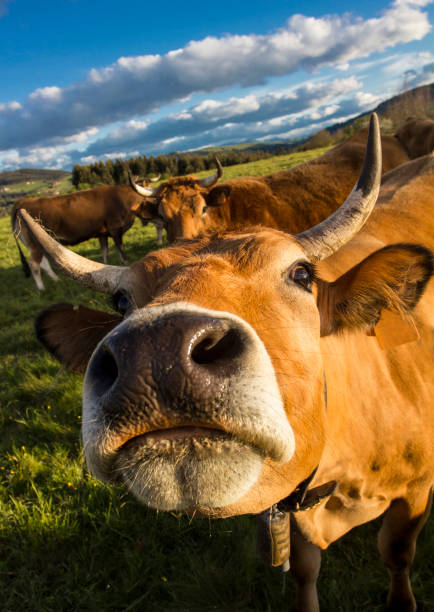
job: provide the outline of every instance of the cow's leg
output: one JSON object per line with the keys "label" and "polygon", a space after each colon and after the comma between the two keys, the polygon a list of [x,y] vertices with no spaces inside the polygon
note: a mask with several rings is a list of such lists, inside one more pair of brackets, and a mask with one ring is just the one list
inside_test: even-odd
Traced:
{"label": "cow's leg", "polygon": [[291,520],[291,550],[290,561],[291,573],[296,583],[296,596],[294,609],[298,612],[319,612],[319,605],[316,584],[320,569],[321,563],[321,550],[315,545],[310,542],[301,534],[296,525],[295,520]]}
{"label": "cow's leg", "polygon": [[416,602],[412,592],[410,580],[410,570],[415,554],[417,536],[429,516],[432,503],[432,491],[427,495],[425,490],[424,495],[413,495],[407,499],[398,499],[393,501],[386,514],[378,538],[380,554],[391,576],[391,580],[387,602],[387,609],[403,612],[414,612],[416,608]]}
{"label": "cow's leg", "polygon": [[41,263],[43,256],[42,252],[35,248],[30,248],[31,252],[29,260],[29,267],[37,287],[41,291],[45,289],[44,284],[41,277]]}
{"label": "cow's leg", "polygon": [[120,258],[122,263],[127,265],[128,262],[122,246],[122,232],[120,231],[116,231],[118,232],[113,232],[112,236],[116,246],[120,254]]}
{"label": "cow's leg", "polygon": [[161,226],[157,225],[155,225],[157,232],[157,242],[158,246],[162,246],[163,242],[162,235],[163,237],[163,229]]}
{"label": "cow's leg", "polygon": [[100,247],[102,252],[104,265],[108,263],[108,237],[104,235],[100,236],[99,237]]}
{"label": "cow's leg", "polygon": [[56,273],[52,270],[49,260],[44,256],[43,255],[40,265],[41,269],[42,269],[47,273],[50,278],[56,281],[60,280]]}

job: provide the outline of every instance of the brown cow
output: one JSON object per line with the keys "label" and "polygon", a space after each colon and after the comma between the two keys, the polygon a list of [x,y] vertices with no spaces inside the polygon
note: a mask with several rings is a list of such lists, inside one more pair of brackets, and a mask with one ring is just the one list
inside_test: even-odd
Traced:
{"label": "brown cow", "polygon": [[[142,208],[149,206],[148,214],[158,214],[165,223],[168,241],[172,242],[179,238],[194,238],[208,231],[222,231],[226,229],[241,229],[245,226],[259,224],[293,233],[298,233],[321,221],[334,211],[346,197],[356,181],[362,165],[367,135],[367,128],[321,156],[289,170],[262,177],[245,177],[232,179],[215,186],[221,172],[220,166],[217,175],[199,181],[193,177],[180,177],[172,179],[153,189],[140,188],[130,179],[132,187],[140,194],[147,197],[148,204],[143,203]],[[410,159],[401,144],[393,136],[382,136],[383,171],[387,172]],[[150,205],[150,197],[154,197],[154,204]]]}
{"label": "brown cow", "polygon": [[411,159],[430,153],[434,150],[434,121],[427,118],[408,118],[406,122],[398,129],[395,135],[399,142],[401,143]]}
{"label": "brown cow", "polygon": [[398,170],[384,184],[397,184],[397,197],[383,196],[367,224],[363,226],[376,201],[380,181],[378,125],[374,116],[366,163],[358,183],[341,208],[320,224],[293,237],[273,229],[261,228],[205,237],[150,254],[129,268],[106,266],[85,259],[57,244],[23,211],[23,218],[47,254],[71,277],[89,287],[114,295],[118,315],[65,304],[56,305],[41,314],[37,323],[39,339],[68,367],[86,372],[83,396],[83,436],[86,458],[93,475],[107,482],[123,482],[144,504],[164,510],[174,509],[204,516],[221,517],[258,512],[273,534],[283,524],[272,561],[282,563],[288,555],[289,519],[286,512],[292,512],[291,569],[297,583],[296,609],[305,612],[318,611],[316,585],[321,551],[352,528],[386,513],[379,537],[380,553],[391,574],[388,609],[411,612],[416,608],[409,577],[417,536],[428,515],[433,481],[433,332],[434,286],[426,287],[433,272],[433,253],[423,245],[402,243],[409,238],[433,245],[434,227],[433,201],[434,159],[430,157],[403,165],[414,197],[401,199],[404,189]]}
{"label": "brown cow", "polygon": [[[119,251],[122,262],[126,264],[126,258],[122,248],[122,236],[132,225],[137,214],[144,224],[154,220],[147,210],[142,211],[140,207],[142,197],[138,198],[128,186],[102,186],[57,197],[25,198],[18,201],[14,206],[11,214],[12,230],[31,251],[29,268],[39,290],[44,289],[41,273],[41,267],[52,279],[57,280],[57,276],[51,268],[49,261],[43,256],[43,252],[31,237],[24,226],[20,225],[17,215],[18,210],[24,209],[37,219],[64,244],[73,245],[95,237],[99,238],[105,264],[107,263],[108,237],[112,237]],[[27,264],[19,246],[24,269]]]}

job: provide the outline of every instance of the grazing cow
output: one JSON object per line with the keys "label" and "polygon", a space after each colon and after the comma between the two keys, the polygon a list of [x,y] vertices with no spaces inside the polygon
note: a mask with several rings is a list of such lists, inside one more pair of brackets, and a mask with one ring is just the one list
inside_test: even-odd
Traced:
{"label": "grazing cow", "polygon": [[430,153],[434,150],[434,121],[427,118],[408,118],[406,122],[398,129],[395,135],[406,151],[411,159]]}
{"label": "grazing cow", "polygon": [[401,611],[416,610],[409,577],[418,534],[429,513],[433,475],[433,331],[434,285],[427,286],[433,271],[433,255],[427,247],[401,240],[434,241],[432,156],[402,166],[414,197],[406,198],[398,168],[385,184],[397,184],[397,199],[388,192],[365,225],[376,201],[381,176],[378,121],[373,115],[365,163],[360,178],[341,208],[320,224],[294,235],[262,227],[204,237],[155,252],[126,268],[91,262],[59,245],[23,211],[22,218],[47,255],[71,277],[86,286],[112,295],[117,315],[68,304],[54,305],[37,318],[37,335],[55,356],[74,371],[86,371],[83,394],[83,442],[88,465],[98,479],[126,484],[137,498],[151,507],[213,517],[258,513],[274,539],[270,555],[273,564],[282,564],[289,555],[289,527],[291,523],[291,569],[297,584],[296,609],[305,612],[319,610],[316,587],[321,551],[352,528],[386,513],[379,537],[379,551],[391,574],[388,608]]}
{"label": "grazing cow", "polygon": [[[338,208],[350,191],[356,181],[362,165],[368,129],[364,129],[348,140],[315,159],[288,170],[262,177],[245,177],[232,179],[216,186],[222,172],[220,164],[216,174],[200,181],[192,177],[182,177],[174,178],[153,189],[138,187],[130,177],[130,185],[140,194],[148,199],[142,204],[142,208],[148,207],[148,215],[158,214],[165,224],[168,241],[172,242],[179,238],[193,238],[210,231],[222,231],[228,229],[240,229],[246,226],[259,224],[297,234],[321,221]],[[383,171],[386,172],[410,159],[401,144],[393,136],[382,136]]]}
{"label": "grazing cow", "polygon": [[[12,229],[14,233],[30,250],[29,268],[39,290],[44,289],[41,273],[41,268],[46,271],[51,278],[57,280],[57,276],[51,268],[50,264],[37,244],[31,237],[24,226],[20,224],[17,214],[19,210],[26,209],[32,217],[37,219],[64,244],[73,245],[95,237],[99,238],[104,263],[107,263],[108,237],[113,238],[123,263],[127,262],[122,246],[122,236],[132,225],[137,214],[144,224],[153,220],[152,216],[141,210],[140,206],[142,198],[133,193],[129,186],[101,186],[91,189],[55,197],[25,198],[18,201],[14,206],[11,213]],[[17,241],[25,271],[29,276],[27,264]]]}

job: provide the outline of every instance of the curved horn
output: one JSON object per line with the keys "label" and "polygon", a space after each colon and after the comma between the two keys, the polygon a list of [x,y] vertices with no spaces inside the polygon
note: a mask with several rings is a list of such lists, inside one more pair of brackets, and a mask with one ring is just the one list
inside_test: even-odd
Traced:
{"label": "curved horn", "polygon": [[217,157],[215,157],[215,161],[217,168],[217,172],[214,174],[208,177],[202,179],[198,181],[201,186],[206,188],[210,188],[211,187],[221,178],[223,171],[221,164]]}
{"label": "curved horn", "polygon": [[17,216],[26,224],[33,237],[40,247],[55,265],[69,277],[88,288],[96,290],[103,293],[114,294],[118,288],[120,277],[128,268],[120,266],[112,266],[99,263],[88,259],[77,254],[61,245],[48,234],[31,216],[25,209],[20,209]]}
{"label": "curved horn", "polygon": [[161,173],[159,174],[155,177],[149,178],[149,181],[152,182],[157,182],[159,181],[161,177]]}
{"label": "curved horn", "polygon": [[308,256],[313,261],[320,261],[330,256],[347,242],[361,229],[374,207],[377,199],[381,181],[381,142],[378,116],[373,112],[370,122],[368,138],[363,167],[357,183],[341,207],[325,220],[313,227],[295,236]]}
{"label": "curved horn", "polygon": [[150,188],[142,187],[136,184],[134,181],[130,171],[128,173],[129,182],[131,187],[140,195],[144,197],[151,197],[156,195],[156,192],[158,188]]}

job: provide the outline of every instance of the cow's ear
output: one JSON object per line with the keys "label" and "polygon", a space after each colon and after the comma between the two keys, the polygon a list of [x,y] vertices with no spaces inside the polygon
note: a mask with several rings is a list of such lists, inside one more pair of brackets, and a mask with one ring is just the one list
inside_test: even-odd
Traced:
{"label": "cow's ear", "polygon": [[226,204],[229,199],[231,191],[231,187],[226,185],[218,185],[212,189],[206,194],[204,196],[207,206],[214,207],[218,207]]}
{"label": "cow's ear", "polygon": [[37,337],[48,350],[64,365],[69,369],[76,372],[84,373],[91,355],[100,340],[112,329],[122,321],[122,316],[66,303],[60,303],[52,306],[43,311],[37,318],[35,324]]}
{"label": "cow's ear", "polygon": [[148,221],[153,219],[159,216],[158,213],[158,207],[157,203],[149,200],[132,205],[131,209],[140,219],[144,221]]}
{"label": "cow's ear", "polygon": [[343,329],[361,329],[369,334],[380,320],[382,311],[391,312],[398,315],[395,320],[401,320],[405,324],[422,295],[429,280],[433,273],[433,255],[430,250],[422,246],[410,244],[398,244],[388,246],[372,254],[332,283],[319,284],[318,302],[321,318],[321,335],[325,336]]}

